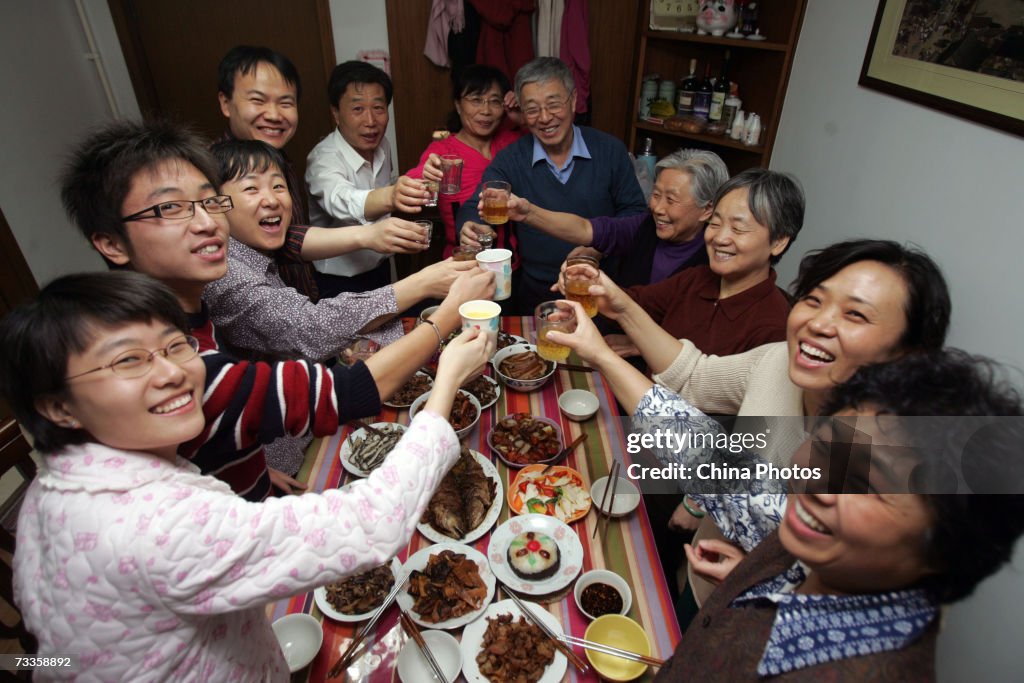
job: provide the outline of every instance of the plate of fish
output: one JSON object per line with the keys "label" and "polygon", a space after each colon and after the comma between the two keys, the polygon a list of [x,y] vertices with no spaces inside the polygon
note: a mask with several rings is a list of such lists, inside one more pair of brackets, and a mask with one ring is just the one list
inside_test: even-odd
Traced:
{"label": "plate of fish", "polygon": [[342,445],[339,452],[339,457],[345,470],[356,476],[366,477],[381,465],[388,454],[393,449],[407,429],[404,425],[386,422],[380,422],[369,425],[380,433],[374,433],[362,427],[354,431]]}
{"label": "plate of fish", "polygon": [[580,572],[584,560],[583,546],[578,536],[569,526],[553,517],[539,514],[528,514],[511,518],[497,527],[489,538],[488,555],[492,572],[503,584],[520,593],[535,595],[546,595],[560,590],[568,586]]}
{"label": "plate of fish", "polygon": [[408,577],[408,584],[397,596],[398,605],[418,624],[427,628],[454,629],[462,627],[477,619],[493,599],[497,583],[485,556],[470,546],[447,541],[424,548],[408,558],[404,567]]}
{"label": "plate of fish", "polygon": [[[513,600],[503,600],[490,605],[482,618],[468,625],[463,632],[461,643],[464,677],[470,683],[502,683],[506,681],[524,681],[540,683],[560,683],[567,672],[567,659],[537,626],[527,619]],[[534,603],[524,602],[535,618],[541,621],[556,635],[562,636],[563,630],[559,620],[541,606]]]}
{"label": "plate of fish", "polygon": [[382,603],[393,587],[395,581],[403,580],[402,563],[394,557],[391,562],[356,574],[334,583],[314,589],[314,600],[317,606],[324,615],[337,621],[351,623],[368,619]]}
{"label": "plate of fish", "polygon": [[482,409],[487,409],[494,405],[499,397],[501,392],[501,386],[499,382],[491,377],[486,375],[481,375],[463,385],[462,389],[470,393],[475,396],[480,404]]}
{"label": "plate of fish", "polygon": [[471,543],[486,534],[498,519],[502,507],[503,489],[498,471],[487,457],[463,445],[460,458],[440,483],[431,500],[417,529],[427,538],[435,543],[450,542]]}
{"label": "plate of fish", "polygon": [[534,513],[552,516],[566,523],[574,522],[586,516],[591,507],[591,496],[584,484],[582,475],[571,467],[555,466],[548,469],[542,464],[525,466],[515,478],[508,491],[508,500],[510,508],[515,514],[525,514]]}
{"label": "plate of fish", "polygon": [[418,398],[425,393],[431,390],[433,385],[433,379],[429,374],[421,370],[416,373],[386,401],[383,402],[384,405],[395,408],[408,408]]}

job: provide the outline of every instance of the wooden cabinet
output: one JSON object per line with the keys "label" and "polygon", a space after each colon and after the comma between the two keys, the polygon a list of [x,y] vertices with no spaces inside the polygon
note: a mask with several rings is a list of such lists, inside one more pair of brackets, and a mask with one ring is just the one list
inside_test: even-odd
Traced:
{"label": "wooden cabinet", "polygon": [[[636,152],[645,137],[653,138],[656,155],[662,157],[681,147],[694,147],[712,150],[721,156],[733,173],[755,166],[768,166],[777,130],[806,0],[773,0],[761,3],[759,22],[760,32],[767,40],[759,41],[650,29],[650,3],[646,7],[639,31],[637,68],[632,97],[629,143],[630,149]],[[757,113],[761,119],[763,132],[759,146],[750,147],[724,136],[669,131],[659,125],[639,119],[638,106],[644,76],[657,73],[662,79],[671,79],[677,83],[689,73],[690,59],[697,59],[697,75],[703,77],[706,65],[710,64],[712,77],[717,77],[721,72],[727,50],[730,56],[728,79],[737,83],[743,111]]]}

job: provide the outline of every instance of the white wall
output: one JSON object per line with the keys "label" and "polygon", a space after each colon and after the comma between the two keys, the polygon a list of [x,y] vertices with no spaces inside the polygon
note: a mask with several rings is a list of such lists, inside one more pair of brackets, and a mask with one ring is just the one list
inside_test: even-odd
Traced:
{"label": "white wall", "polygon": [[[103,263],[69,222],[61,208],[57,178],[69,148],[88,129],[113,116],[93,63],[86,58],[89,48],[73,0],[53,2],[4,2],[0,11],[0,92],[4,93],[4,103],[0,110],[0,159],[4,159],[0,185],[0,206],[37,282],[42,285],[62,273],[106,268]],[[87,0],[82,4],[101,44],[100,53],[116,92],[114,99],[123,116],[139,115],[105,0]]]}
{"label": "white wall", "polygon": [[[1021,265],[1024,249],[1024,140],[856,85],[878,3],[843,0],[812,0],[808,4],[771,167],[795,173],[804,185],[809,204],[803,230],[792,252],[780,264],[780,283],[788,283],[794,278],[801,253],[853,236],[889,238],[922,246],[943,268],[951,290],[954,309],[949,343],[1024,368],[1024,320],[1021,293],[1024,288]],[[1024,613],[1017,607],[1024,602],[1024,544],[1018,544],[1014,565],[984,584],[974,597],[950,609],[940,641],[939,681],[1020,680],[1024,657],[1019,638],[1024,631]]]}

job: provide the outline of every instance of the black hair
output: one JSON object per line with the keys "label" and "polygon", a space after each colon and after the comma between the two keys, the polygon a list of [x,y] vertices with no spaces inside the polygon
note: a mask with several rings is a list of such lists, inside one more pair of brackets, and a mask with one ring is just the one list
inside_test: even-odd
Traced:
{"label": "black hair", "polygon": [[805,197],[799,181],[792,175],[763,168],[749,168],[730,178],[720,185],[712,203],[715,207],[730,192],[744,188],[748,190],[747,205],[756,220],[769,229],[769,237],[772,242],[785,238],[789,238],[787,246],[780,254],[770,256],[771,265],[776,264],[795,241],[803,225],[805,210]]}
{"label": "black hair", "polygon": [[111,235],[129,243],[122,215],[123,204],[137,175],[166,161],[179,161],[193,165],[215,186],[218,173],[216,162],[208,150],[205,141],[185,126],[166,120],[148,122],[118,121],[107,124],[90,133],[71,154],[60,179],[62,203],[69,216],[88,241],[96,233]]}
{"label": "black hair", "polygon": [[[502,98],[512,88],[508,79],[502,71],[493,66],[481,64],[472,64],[452,72],[452,100],[456,101],[466,96],[485,93],[495,84],[498,88]],[[461,130],[462,126],[461,119],[457,111],[453,110],[449,115],[447,127],[450,132],[455,133]]]}
{"label": "black hair", "polygon": [[58,426],[38,412],[35,406],[37,400],[48,396],[63,397],[67,395],[67,364],[70,354],[83,352],[95,339],[96,326],[110,327],[139,322],[164,321],[188,334],[189,328],[186,316],[173,292],[165,285],[146,275],[129,271],[67,275],[56,279],[41,290],[36,300],[15,309],[0,322],[0,392],[10,404],[17,420],[33,437],[34,447],[42,453],[54,453],[69,445],[93,441],[92,436],[83,430]]}
{"label": "black hair", "polygon": [[[931,483],[922,495],[933,519],[926,542],[925,563],[936,573],[925,576],[919,583],[939,601],[947,604],[967,597],[981,581],[1011,559],[1015,542],[1024,532],[1024,465],[1019,454],[1024,438],[1024,410],[1020,393],[1007,379],[1003,370],[991,361],[954,349],[907,354],[892,361],[860,367],[850,380],[833,388],[822,413],[833,414],[845,408],[868,409],[896,417],[901,440],[921,458],[911,480]],[[957,483],[959,473],[974,493],[938,493],[937,482]]]}
{"label": "black hair", "polygon": [[378,84],[383,87],[387,104],[391,104],[393,92],[392,82],[388,74],[379,68],[369,63],[356,60],[351,60],[339,64],[333,69],[328,82],[328,98],[331,106],[336,109],[349,84],[355,83],[362,84]]}
{"label": "black hair", "polygon": [[908,296],[904,306],[907,326],[899,345],[906,351],[942,349],[948,329],[951,305],[947,284],[937,264],[924,251],[887,240],[858,239],[841,242],[806,254],[801,262],[797,278],[792,287],[792,294],[797,301],[808,295],[820,284],[848,266],[863,261],[875,261],[890,267],[901,276],[907,288]]}
{"label": "black hair", "polygon": [[301,95],[301,83],[299,74],[294,64],[285,56],[267,47],[242,45],[231,48],[220,61],[218,68],[218,91],[230,99],[233,95],[235,80],[237,74],[247,75],[254,72],[261,63],[269,64],[278,70],[286,82],[295,87],[297,100]]}
{"label": "black hair", "polygon": [[262,141],[256,140],[226,139],[214,144],[210,151],[219,163],[218,186],[252,173],[263,173],[273,166],[277,167],[287,179],[287,163],[282,152],[278,149]]}

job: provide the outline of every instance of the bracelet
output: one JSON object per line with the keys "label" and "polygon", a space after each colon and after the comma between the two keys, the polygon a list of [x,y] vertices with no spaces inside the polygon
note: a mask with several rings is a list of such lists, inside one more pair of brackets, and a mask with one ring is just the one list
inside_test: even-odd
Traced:
{"label": "bracelet", "polygon": [[684,497],[682,503],[687,512],[694,517],[699,519],[705,517],[706,513],[707,512],[691,507],[688,501],[688,497]]}
{"label": "bracelet", "polygon": [[438,340],[438,354],[443,350],[443,338],[438,326],[434,321],[427,319],[422,320],[431,326],[435,332],[437,336]]}

